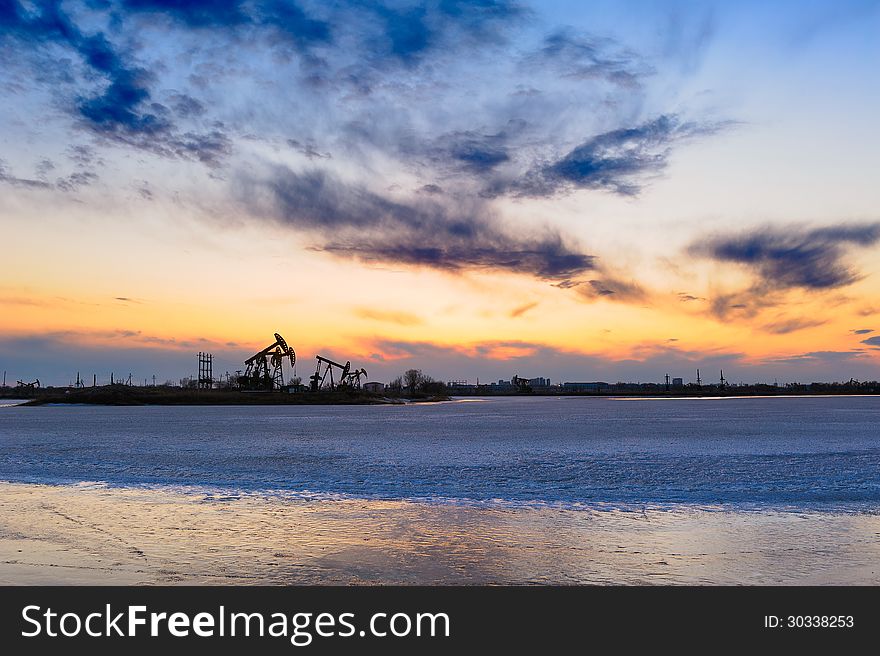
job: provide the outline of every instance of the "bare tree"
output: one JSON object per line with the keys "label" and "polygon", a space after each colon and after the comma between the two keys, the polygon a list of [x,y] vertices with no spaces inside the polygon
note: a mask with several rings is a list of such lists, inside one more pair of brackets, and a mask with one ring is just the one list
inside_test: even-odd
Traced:
{"label": "bare tree", "polygon": [[424,377],[422,371],[417,369],[408,369],[403,376],[403,380],[406,388],[411,396],[416,393],[424,380]]}

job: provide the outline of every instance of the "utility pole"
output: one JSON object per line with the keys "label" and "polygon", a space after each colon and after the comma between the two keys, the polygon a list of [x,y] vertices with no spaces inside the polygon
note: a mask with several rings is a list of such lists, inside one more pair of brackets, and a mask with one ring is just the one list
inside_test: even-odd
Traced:
{"label": "utility pole", "polygon": [[670,388],[670,375],[667,373],[665,376],[665,390],[668,392]]}
{"label": "utility pole", "polygon": [[699,367],[696,372],[696,382],[697,386],[701,386],[701,380]]}

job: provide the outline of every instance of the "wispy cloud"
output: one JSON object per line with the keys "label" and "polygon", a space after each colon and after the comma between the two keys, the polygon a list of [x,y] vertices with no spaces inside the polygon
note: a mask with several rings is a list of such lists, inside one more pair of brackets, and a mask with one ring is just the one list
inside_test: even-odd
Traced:
{"label": "wispy cloud", "polygon": [[852,284],[862,276],[844,261],[850,248],[872,246],[880,241],[880,222],[834,226],[816,229],[805,229],[771,227],[736,235],[723,235],[700,240],[691,246],[690,251],[694,255],[745,266],[754,272],[762,286],[773,289],[831,289]]}
{"label": "wispy cloud", "polygon": [[608,277],[601,279],[588,280],[585,285],[578,286],[578,290],[581,295],[590,298],[602,297],[611,300],[629,302],[641,302],[647,298],[647,292],[641,285],[634,281],[626,281]]}
{"label": "wispy cloud", "polygon": [[828,321],[822,319],[792,318],[787,319],[781,319],[764,325],[762,328],[767,331],[774,334],[787,334],[823,325]]}
{"label": "wispy cloud", "polygon": [[546,279],[560,279],[577,275],[594,268],[594,257],[580,252],[549,228],[536,235],[513,234],[501,229],[489,207],[479,201],[468,203],[447,203],[435,197],[406,200],[393,199],[359,186],[345,183],[319,169],[299,174],[284,166],[275,166],[262,178],[243,172],[237,179],[237,197],[251,208],[282,224],[319,237],[315,248],[335,255],[371,262],[383,262],[427,267],[449,271],[488,270],[527,274]]}
{"label": "wispy cloud", "polygon": [[676,115],[663,115],[634,127],[616,129],[592,137],[554,161],[537,164],[521,178],[507,182],[496,182],[492,193],[504,192],[527,197],[546,197],[578,189],[601,190],[631,196],[639,192],[646,177],[660,172],[665,168],[671,147],[674,142],[700,134],[707,134],[717,130],[718,126],[703,126],[681,121]]}
{"label": "wispy cloud", "polygon": [[0,159],[0,182],[14,186],[36,189],[48,189],[53,186],[44,180],[23,178],[17,177],[11,173],[4,162]]}
{"label": "wispy cloud", "polygon": [[520,317],[524,315],[531,310],[538,306],[538,302],[531,302],[517,307],[510,311],[509,316],[512,318],[516,318]]}
{"label": "wispy cloud", "polygon": [[[198,160],[213,165],[230,150],[230,142],[219,126],[203,133],[176,129],[171,109],[154,101],[150,88],[154,78],[153,72],[134,63],[131,55],[123,53],[103,31],[85,32],[57,0],[27,7],[16,0],[7,0],[0,11],[0,39],[7,39],[24,46],[29,57],[39,60],[35,66],[41,66],[52,57],[44,52],[49,45],[65,48],[74,54],[93,74],[107,81],[97,92],[77,94],[73,104],[80,125],[100,137],[167,156]],[[163,5],[165,10],[184,11],[186,3],[138,2],[123,3],[122,9],[138,9],[134,5]],[[216,3],[193,3],[201,6],[205,13],[223,9]],[[83,183],[71,179],[67,186]]]}
{"label": "wispy cloud", "polygon": [[527,64],[534,66],[549,67],[564,78],[590,81],[603,80],[622,86],[637,86],[643,78],[653,73],[653,69],[643,62],[635,53],[618,47],[607,38],[603,39],[589,34],[580,34],[569,28],[559,28],[546,36],[540,49],[526,59]]}
{"label": "wispy cloud", "polygon": [[880,242],[880,223],[844,224],[822,228],[768,227],[737,234],[718,235],[697,240],[687,249],[690,255],[741,266],[752,273],[754,281],[750,288],[732,293],[719,293],[712,299],[711,308],[718,317],[726,317],[734,310],[746,316],[753,316],[756,312],[777,302],[779,294],[790,290],[825,291],[841,288],[857,282],[863,276],[846,259],[852,249],[870,247]]}
{"label": "wispy cloud", "polygon": [[38,175],[37,179],[17,177],[13,174],[4,161],[0,159],[0,183],[6,184],[16,187],[40,190],[59,190],[65,192],[76,191],[95,182],[98,176],[92,170],[77,170],[65,176],[58,177],[53,181],[47,180],[48,174],[56,167],[45,165],[49,162],[45,159],[38,168]]}

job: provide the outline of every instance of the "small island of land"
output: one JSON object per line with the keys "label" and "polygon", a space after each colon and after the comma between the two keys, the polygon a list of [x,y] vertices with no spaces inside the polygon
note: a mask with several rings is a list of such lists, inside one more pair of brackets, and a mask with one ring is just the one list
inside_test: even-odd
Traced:
{"label": "small island of land", "polygon": [[30,399],[22,405],[34,406],[54,404],[78,404],[123,406],[146,405],[339,405],[400,404],[412,402],[434,402],[448,400],[445,395],[418,394],[411,397],[389,396],[356,389],[347,389],[315,392],[305,391],[290,393],[283,391],[252,391],[217,389],[193,389],[161,386],[145,387],[116,384],[82,388],[40,388],[20,397]]}
{"label": "small island of land", "polygon": [[516,389],[491,386],[449,386],[435,381],[412,392],[407,388],[387,387],[381,392],[348,387],[314,391],[304,387],[277,390],[248,390],[229,388],[204,389],[166,385],[144,386],[117,384],[86,387],[60,387],[0,388],[0,399],[23,400],[25,406],[73,404],[119,406],[159,405],[392,405],[449,401],[453,397],[548,396],[638,398],[695,398],[718,397],[873,395],[880,394],[880,382],[825,383],[774,385],[706,385],[699,388],[693,385],[668,389],[656,384],[596,384],[597,388],[577,389],[562,387],[554,389]]}

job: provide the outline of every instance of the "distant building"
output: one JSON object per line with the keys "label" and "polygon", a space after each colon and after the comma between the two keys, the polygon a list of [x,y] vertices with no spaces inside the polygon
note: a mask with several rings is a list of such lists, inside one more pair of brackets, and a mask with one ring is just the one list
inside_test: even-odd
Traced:
{"label": "distant building", "polygon": [[610,385],[605,382],[564,382],[563,387],[564,391],[575,392],[591,392],[610,391]]}
{"label": "distant building", "polygon": [[532,387],[550,387],[551,383],[550,379],[542,377],[536,377],[538,378],[529,379],[528,384]]}
{"label": "distant building", "polygon": [[683,378],[678,377],[672,379],[672,386],[675,387],[682,387],[683,385]]}
{"label": "distant building", "polygon": [[384,392],[385,387],[384,383],[378,382],[368,382],[363,384],[363,389],[368,392],[373,393],[380,393]]}

